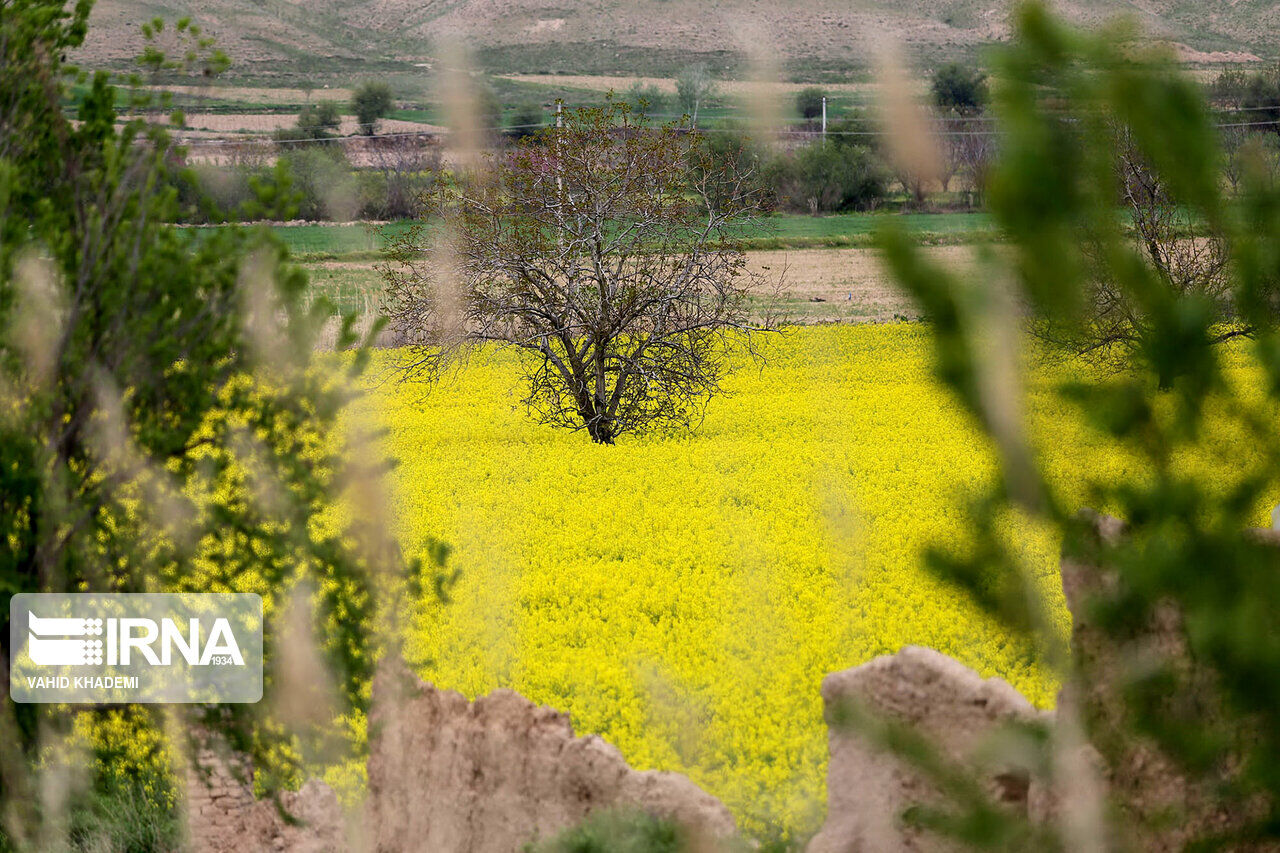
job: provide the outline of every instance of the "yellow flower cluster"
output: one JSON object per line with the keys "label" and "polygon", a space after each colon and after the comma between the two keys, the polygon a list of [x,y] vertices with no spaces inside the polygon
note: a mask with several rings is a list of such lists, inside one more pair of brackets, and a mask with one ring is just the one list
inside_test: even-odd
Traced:
{"label": "yellow flower cluster", "polygon": [[[570,713],[578,733],[597,733],[619,747],[633,766],[681,771],[733,808],[746,832],[803,835],[823,820],[827,747],[819,689],[822,676],[915,643],[939,649],[985,674],[1003,677],[1040,706],[1051,706],[1057,686],[1026,640],[1011,635],[923,568],[922,553],[930,545],[962,548],[967,540],[964,497],[990,485],[995,474],[993,449],[969,418],[932,378],[928,328],[897,325],[814,328],[790,332],[772,341],[763,370],[749,365],[731,377],[729,395],[713,401],[700,431],[688,437],[627,440],[615,447],[594,446],[584,436],[537,425],[519,407],[514,355],[485,354],[423,396],[422,386],[382,385],[364,403],[387,428],[387,451],[401,462],[394,479],[400,538],[410,551],[430,535],[449,542],[462,577],[449,605],[424,602],[405,650],[424,678],[473,696],[503,686]],[[1028,393],[1032,433],[1057,483],[1082,504],[1087,496],[1073,482],[1080,472],[1128,474],[1133,463],[1121,450],[1105,446],[1050,389],[1050,377],[1036,374]],[[1069,624],[1057,578],[1057,541],[1014,519],[1008,531],[1040,578],[1061,632]]]}
{"label": "yellow flower cluster", "polygon": [[97,713],[82,713],[75,716],[71,746],[93,756],[93,779],[100,788],[111,790],[136,786],[131,793],[142,798],[159,812],[176,806],[177,798],[173,783],[174,763],[170,745],[162,730],[155,725],[149,713],[139,706],[126,706]]}

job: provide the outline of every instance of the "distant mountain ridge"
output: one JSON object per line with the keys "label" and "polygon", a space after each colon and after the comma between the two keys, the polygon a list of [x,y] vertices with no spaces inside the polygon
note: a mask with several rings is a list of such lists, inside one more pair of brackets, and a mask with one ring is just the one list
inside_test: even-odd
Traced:
{"label": "distant mountain ridge", "polygon": [[[709,61],[723,72],[739,67],[745,48],[777,57],[782,71],[796,78],[840,75],[868,65],[877,42],[895,38],[920,63],[970,56],[981,46],[1007,35],[1010,0],[716,0],[398,0],[98,0],[82,62],[120,66],[140,51],[139,25],[157,14],[172,19],[188,14],[217,37],[242,67],[269,74],[270,69],[321,70],[327,65],[375,62],[430,63],[444,38],[461,37],[474,49],[481,64],[497,72],[668,75],[691,61]],[[1274,58],[1280,51],[1280,2],[1271,0],[1068,0],[1053,7],[1070,21],[1094,25],[1116,15],[1131,15],[1149,34],[1182,45],[1187,58],[1225,61]]]}

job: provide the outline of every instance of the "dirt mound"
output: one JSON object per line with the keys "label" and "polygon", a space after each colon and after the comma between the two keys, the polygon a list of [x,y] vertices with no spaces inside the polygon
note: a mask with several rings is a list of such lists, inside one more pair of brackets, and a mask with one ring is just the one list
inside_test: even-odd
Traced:
{"label": "dirt mound", "polygon": [[595,736],[576,738],[566,714],[533,704],[510,690],[499,690],[470,702],[457,692],[437,690],[401,668],[388,668],[375,680],[371,731],[376,732],[368,764],[367,836],[373,850],[464,850],[479,853],[515,850],[535,836],[544,838],[576,824],[596,809],[629,806],[681,823],[696,837],[711,839],[730,836],[736,831],[733,817],[720,802],[679,774],[631,770],[617,749]]}
{"label": "dirt mound", "polygon": [[936,745],[949,758],[976,768],[997,799],[1025,812],[1030,775],[1025,768],[993,765],[985,761],[984,748],[1007,722],[1032,722],[1040,715],[1026,699],[1002,679],[985,679],[956,660],[931,649],[909,645],[894,655],[879,657],[865,664],[826,676],[821,689],[829,725],[828,822],[807,848],[810,853],[843,853],[847,851],[915,851],[951,849],[937,840],[902,826],[898,818],[909,806],[936,799],[934,788],[920,773],[875,746],[870,731],[851,723],[852,715],[869,714],[886,724],[907,726]]}
{"label": "dirt mound", "polygon": [[[1062,557],[1061,568],[1064,595],[1073,617],[1071,644],[1076,670],[1059,695],[1058,708],[1075,708],[1089,725],[1092,742],[1105,750],[1105,755],[1093,757],[1112,804],[1124,817],[1118,823],[1123,835],[1117,847],[1145,850],[1180,850],[1208,833],[1221,833],[1225,838],[1262,815],[1242,813],[1237,802],[1227,806],[1218,797],[1218,789],[1232,784],[1233,767],[1251,748],[1251,732],[1239,731],[1238,754],[1223,766],[1221,778],[1212,782],[1184,774],[1178,762],[1162,750],[1157,742],[1141,733],[1132,716],[1131,686],[1147,674],[1168,667],[1177,674],[1178,689],[1166,692],[1151,708],[1172,725],[1186,724],[1189,719],[1215,719],[1220,695],[1213,672],[1197,662],[1188,650],[1182,614],[1168,602],[1155,608],[1148,623],[1138,627],[1121,643],[1097,622],[1098,603],[1112,601],[1123,586],[1116,571],[1102,568],[1095,558],[1105,544],[1119,543],[1128,533],[1125,523],[1110,516],[1085,512],[1092,535]],[[1280,545],[1275,531],[1256,531],[1252,533],[1263,542]],[[1056,809],[1051,791],[1046,816],[1052,818]]]}
{"label": "dirt mound", "polygon": [[617,749],[595,736],[576,738],[567,715],[532,703],[510,690],[499,690],[470,702],[457,692],[437,690],[399,664],[388,667],[375,679],[363,838],[353,836],[333,790],[313,778],[300,791],[284,793],[278,803],[253,799],[252,769],[244,758],[231,756],[225,750],[201,749],[188,776],[187,797],[190,848],[198,853],[240,853],[247,850],[283,850],[322,853],[340,850],[510,852],[537,838],[546,838],[575,825],[598,809],[630,807],[683,825],[698,850],[714,849],[718,840],[734,836],[737,827],[728,809],[685,777],[674,773],[632,770]]}

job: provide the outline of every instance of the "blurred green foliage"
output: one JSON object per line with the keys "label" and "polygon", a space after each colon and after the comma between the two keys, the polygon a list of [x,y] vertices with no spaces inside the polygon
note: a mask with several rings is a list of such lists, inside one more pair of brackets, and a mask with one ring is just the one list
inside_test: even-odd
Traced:
{"label": "blurred green foliage", "polygon": [[[240,591],[261,593],[267,617],[266,702],[207,709],[204,717],[256,757],[266,788],[298,778],[300,765],[333,746],[334,716],[364,708],[373,658],[374,568],[399,565],[369,525],[345,524],[333,512],[348,466],[335,429],[364,361],[363,348],[338,371],[312,363],[329,308],[305,299],[306,279],[267,232],[228,228],[206,234],[170,226],[179,211],[175,177],[181,158],[161,126],[119,118],[107,76],[81,74],[62,60],[85,39],[90,2],[34,1],[0,6],[0,236],[0,592]],[[47,756],[38,747],[71,736],[74,717],[65,707],[5,703],[0,708],[0,804],[4,843],[22,850],[66,822],[38,803],[37,769]],[[308,590],[306,618],[335,687],[333,714],[307,731],[274,719],[281,606],[295,587]],[[103,761],[76,765],[90,774],[97,797],[164,791],[153,763],[139,778],[108,779],[139,764],[125,758],[158,727],[152,709],[129,714],[126,737],[89,739]],[[87,86],[75,115],[63,115],[65,92],[73,82]],[[355,346],[354,318],[345,318],[335,333],[338,348]],[[0,628],[0,659],[9,657],[8,611]],[[93,732],[120,731],[101,710]],[[288,190],[278,184],[272,205],[278,213]]]}
{"label": "blurred green foliage", "polygon": [[[1113,676],[1123,703],[1104,715],[1086,704],[1082,721],[1086,736],[1111,771],[1141,742],[1182,775],[1186,808],[1156,818],[1117,794],[1097,849],[1163,849],[1163,839],[1178,837],[1194,849],[1275,849],[1280,837],[1280,644],[1274,613],[1280,600],[1280,551],[1246,529],[1280,484],[1280,444],[1276,415],[1280,394],[1280,337],[1275,324],[1280,269],[1280,190],[1263,167],[1246,168],[1237,198],[1223,193],[1218,133],[1201,89],[1167,54],[1141,49],[1127,28],[1088,35],[1067,29],[1034,3],[1017,11],[1012,44],[993,53],[993,104],[1001,145],[987,185],[989,210],[1009,245],[979,253],[979,271],[969,279],[926,258],[901,228],[884,227],[879,240],[894,274],[932,319],[938,374],[989,433],[1003,463],[1001,484],[971,508],[979,544],[965,553],[934,552],[931,566],[1009,625],[1038,638],[1043,658],[1062,669],[1064,680],[1088,686],[1107,676],[1088,655],[1069,655],[1047,625],[1036,588],[1016,549],[1000,537],[1000,518],[1014,512],[1062,533],[1066,550],[1114,581],[1091,594],[1085,613],[1116,649],[1173,614],[1184,656],[1157,649]],[[1127,525],[1125,535],[1099,541],[1092,524],[1049,485],[1025,435],[1017,356],[1020,318],[1026,314],[1064,324],[1088,323],[1092,286],[1100,275],[1126,299],[1147,330],[1130,372],[1105,380],[1061,387],[1100,432],[1132,449],[1142,462],[1129,476],[1105,481],[1081,470],[1091,505],[1117,508]],[[1129,144],[1167,188],[1168,197],[1229,246],[1229,299],[1218,300],[1170,286],[1126,227],[1115,160]],[[951,806],[921,810],[916,819],[986,848],[1078,847],[1061,825],[1036,828],[1038,841],[957,782]],[[1203,446],[1201,426],[1209,410],[1232,419],[1260,450],[1242,473],[1226,458],[1240,485],[1223,491],[1209,474],[1189,475],[1174,460]],[[1228,380],[1216,332],[1227,322],[1248,324],[1251,358],[1269,394],[1250,393]],[[931,767],[928,750],[900,733],[881,733],[919,766]],[[1038,761],[1050,769],[1063,757],[1048,751]]]}

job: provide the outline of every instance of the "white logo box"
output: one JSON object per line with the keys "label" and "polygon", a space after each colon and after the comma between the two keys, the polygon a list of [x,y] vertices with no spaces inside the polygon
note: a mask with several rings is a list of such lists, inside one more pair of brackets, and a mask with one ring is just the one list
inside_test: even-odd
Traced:
{"label": "white logo box", "polygon": [[10,598],[10,697],[17,703],[251,703],[261,700],[263,660],[262,601],[257,594],[220,593],[110,594],[106,593],[22,594]]}

